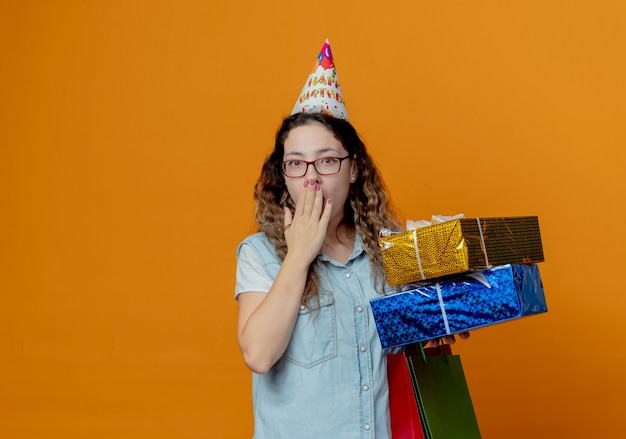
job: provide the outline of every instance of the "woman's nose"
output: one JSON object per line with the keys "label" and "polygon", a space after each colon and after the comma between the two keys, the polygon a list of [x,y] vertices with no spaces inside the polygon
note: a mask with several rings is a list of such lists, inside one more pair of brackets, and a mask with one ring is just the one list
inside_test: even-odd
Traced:
{"label": "woman's nose", "polygon": [[321,177],[320,175],[315,168],[315,166],[311,163],[309,165],[305,174],[305,178],[310,180],[312,179],[316,181],[314,182],[321,183]]}

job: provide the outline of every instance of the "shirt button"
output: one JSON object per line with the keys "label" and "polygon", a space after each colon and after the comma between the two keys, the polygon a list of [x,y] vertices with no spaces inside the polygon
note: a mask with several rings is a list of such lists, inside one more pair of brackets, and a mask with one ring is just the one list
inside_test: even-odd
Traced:
{"label": "shirt button", "polygon": [[300,308],[300,310],[305,310],[306,306],[305,308],[305,305],[301,305]]}
{"label": "shirt button", "polygon": [[349,279],[351,278],[351,273],[346,273],[345,276],[348,280]]}
{"label": "shirt button", "polygon": [[361,306],[357,306],[356,309],[358,312],[362,312],[363,311],[363,307]]}
{"label": "shirt button", "polygon": [[367,391],[369,390],[369,386],[367,385],[363,385],[362,388],[363,391]]}
{"label": "shirt button", "polygon": [[365,430],[368,431],[369,431],[371,427],[370,426],[369,424],[365,424],[364,427]]}
{"label": "shirt button", "polygon": [[365,346],[360,346],[360,348],[359,348],[361,352],[365,352],[367,351],[367,347]]}

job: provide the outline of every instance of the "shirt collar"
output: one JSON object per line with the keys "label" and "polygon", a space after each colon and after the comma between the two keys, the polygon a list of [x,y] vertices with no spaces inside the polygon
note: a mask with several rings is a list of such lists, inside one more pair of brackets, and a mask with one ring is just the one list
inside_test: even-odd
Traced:
{"label": "shirt collar", "polygon": [[[346,264],[355,259],[364,251],[363,242],[362,237],[357,231],[355,235],[355,240],[352,252],[351,253]],[[320,255],[319,257],[321,261],[328,262],[326,261],[333,262],[337,262],[334,261],[324,253],[320,251]]]}

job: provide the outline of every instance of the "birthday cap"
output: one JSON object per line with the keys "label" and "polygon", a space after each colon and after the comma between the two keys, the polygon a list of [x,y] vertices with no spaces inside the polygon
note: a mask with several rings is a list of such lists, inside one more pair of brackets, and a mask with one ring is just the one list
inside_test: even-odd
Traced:
{"label": "birthday cap", "polygon": [[316,113],[321,112],[329,114],[337,118],[348,120],[348,117],[343,97],[337,75],[329,42],[330,41],[326,40],[318,56],[312,72],[308,77],[292,111],[292,115],[299,112]]}

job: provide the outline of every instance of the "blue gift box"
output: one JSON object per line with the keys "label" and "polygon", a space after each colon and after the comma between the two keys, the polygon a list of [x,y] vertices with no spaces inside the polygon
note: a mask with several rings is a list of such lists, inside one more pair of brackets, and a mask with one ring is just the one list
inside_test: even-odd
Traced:
{"label": "blue gift box", "polygon": [[371,306],[383,349],[429,340],[524,316],[547,312],[547,307],[538,266],[534,264],[515,265],[509,264],[478,272],[469,273],[463,276],[433,282],[428,285],[383,297],[371,299]]}

